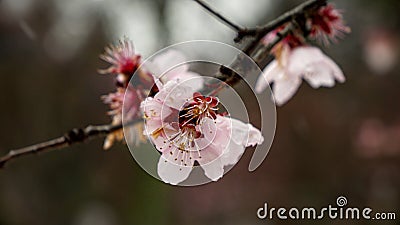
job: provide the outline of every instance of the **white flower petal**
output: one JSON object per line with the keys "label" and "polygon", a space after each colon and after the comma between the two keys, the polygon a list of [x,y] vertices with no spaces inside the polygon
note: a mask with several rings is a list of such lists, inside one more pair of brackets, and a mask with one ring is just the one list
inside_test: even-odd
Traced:
{"label": "white flower petal", "polygon": [[248,141],[247,139],[246,147],[251,146],[259,145],[263,143],[264,139],[264,137],[262,135],[261,131],[256,128],[250,124],[248,124],[249,128]]}
{"label": "white flower petal", "polygon": [[310,46],[305,46],[301,47],[298,47],[293,50],[290,57],[290,62],[288,68],[288,74],[300,76],[303,76],[306,81],[314,88],[317,88],[322,86],[329,87],[334,86],[336,78],[340,82],[344,82],[345,79],[343,73],[336,63],[324,54],[319,48]]}
{"label": "white flower petal", "polygon": [[192,98],[193,94],[193,89],[185,84],[177,82],[176,80],[171,80],[164,85],[163,89],[160,90],[155,96],[155,98],[159,100],[169,107],[179,110],[184,104],[188,99]]}
{"label": "white flower petal", "polygon": [[176,80],[180,83],[182,83],[186,86],[187,86],[191,87],[193,92],[201,90],[203,87],[204,79],[198,74],[194,72],[188,71],[184,71],[184,72],[177,74],[173,74],[169,76],[168,77],[169,80],[175,79]]}
{"label": "white flower petal", "polygon": [[260,93],[264,91],[268,85],[281,77],[283,77],[282,76],[284,72],[277,62],[277,60],[273,60],[269,65],[267,65],[263,71],[263,72],[258,78],[255,88],[256,93]]}
{"label": "white flower petal", "polygon": [[213,142],[217,134],[217,130],[216,123],[214,123],[214,120],[206,117],[201,120],[198,126],[200,131],[204,136],[204,139],[209,142]]}
{"label": "white flower petal", "polygon": [[324,60],[325,56],[324,55],[319,48],[310,46],[300,46],[302,47],[297,47],[292,50],[290,56],[289,62],[287,68],[288,74],[293,75],[299,76],[304,75],[304,74],[308,67],[309,67]]}
{"label": "white flower petal", "polygon": [[158,168],[157,170],[160,177],[164,182],[169,183],[173,185],[176,185],[181,182],[187,179],[190,174],[192,167],[190,166],[184,166],[176,164],[172,162],[171,163],[171,159],[166,159],[164,155],[162,155],[159,160],[158,164]]}
{"label": "white flower petal", "polygon": [[230,130],[232,130],[231,136],[232,136],[231,140],[237,144],[241,145],[245,145],[247,142],[248,138],[249,128],[246,123],[244,123],[241,121],[236,119],[230,118],[226,118],[230,120],[231,125]]}
{"label": "white flower petal", "polygon": [[334,86],[335,82],[332,72],[327,64],[323,62],[319,62],[308,66],[308,67],[305,72],[304,71],[303,78],[314,88],[318,88],[322,86],[326,87],[330,87]]}
{"label": "white flower petal", "polygon": [[140,107],[144,114],[146,118],[151,119],[162,119],[168,117],[172,112],[172,110],[168,107],[163,104],[162,101],[160,101],[151,97],[148,97],[142,102]]}
{"label": "white flower petal", "polygon": [[[224,148],[226,148],[226,145],[222,147],[221,147],[220,143],[216,142],[211,142],[210,144],[207,140],[207,143],[208,143],[205,148],[199,149],[197,150],[202,150],[199,152],[200,156],[201,157],[197,157],[197,161],[198,161],[200,165],[204,165],[219,159],[222,154],[223,154]],[[197,139],[198,142],[206,141],[204,138],[199,138],[201,139]]]}
{"label": "white flower petal", "polygon": [[204,169],[205,175],[213,181],[216,181],[222,177],[224,173],[224,166],[220,157],[218,157],[218,158],[209,163],[204,164],[200,164],[203,169]]}
{"label": "white flower petal", "polygon": [[187,64],[183,64],[182,63],[186,61],[186,59],[184,55],[180,52],[176,50],[171,49],[155,56],[153,60],[149,62],[147,62],[150,72],[154,74],[157,78],[159,78],[163,75],[168,72],[169,70],[180,64],[182,64],[181,66],[176,67],[175,72],[182,72],[187,71],[188,67],[188,65]]}
{"label": "white flower petal", "polygon": [[223,165],[233,165],[237,163],[244,152],[245,148],[247,148],[242,145],[238,144],[235,142],[231,140],[224,153],[221,157],[221,158]]}
{"label": "white flower petal", "polygon": [[342,70],[340,68],[333,60],[328,57],[326,57],[326,61],[325,61],[327,64],[331,69],[333,73],[333,75],[338,82],[342,83],[346,80]]}
{"label": "white flower petal", "polygon": [[257,144],[262,144],[262,143],[264,139],[260,131],[249,123],[245,123],[239,120],[233,118],[229,118],[229,119],[232,123],[232,140],[237,144],[242,145],[246,147],[251,146],[253,146]]}
{"label": "white flower petal", "polygon": [[295,94],[301,83],[301,79],[297,76],[293,76],[291,77],[285,77],[281,79],[276,81],[274,84],[273,91],[276,104],[280,106],[286,103]]}
{"label": "white flower petal", "polygon": [[263,142],[263,138],[261,133],[258,129],[254,128],[251,124],[245,123],[239,120],[231,118],[222,118],[225,120],[229,120],[229,123],[231,123],[231,128],[232,132],[231,135],[232,137],[221,158],[224,165],[229,165],[237,163],[244,151],[247,146],[253,146],[257,144],[261,144]]}

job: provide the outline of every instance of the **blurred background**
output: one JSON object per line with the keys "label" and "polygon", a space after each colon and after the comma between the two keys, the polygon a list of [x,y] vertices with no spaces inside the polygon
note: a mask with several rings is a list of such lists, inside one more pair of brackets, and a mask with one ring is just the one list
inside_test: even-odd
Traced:
{"label": "blurred background", "polygon": [[[70,224],[74,225],[165,224],[291,224],[296,221],[261,221],[256,216],[256,210],[266,202],[272,207],[313,206],[318,208],[333,204],[340,195],[347,196],[349,206],[370,207],[381,212],[396,212],[400,217],[400,69],[399,64],[400,38],[400,2],[395,0],[376,1],[350,0],[331,1],[345,13],[345,19],[353,31],[345,39],[323,50],[342,67],[348,81],[332,89],[324,88],[315,90],[304,83],[294,98],[277,111],[278,117],[276,137],[266,161],[253,173],[248,173],[247,168],[252,152],[248,151],[234,168],[218,182],[191,188],[169,186],[149,176],[136,164],[126,146],[118,144],[108,151],[102,151],[102,139],[38,156],[29,156],[16,160],[0,171],[0,225]],[[206,13],[201,7],[189,0],[1,0],[0,5],[0,124],[0,153],[5,154],[10,149],[21,147],[61,135],[70,128],[107,123],[111,120],[106,114],[108,107],[101,102],[100,96],[114,90],[113,77],[98,75],[96,70],[107,66],[98,57],[105,45],[125,35],[134,41],[136,49],[145,57],[170,44],[186,40],[205,39],[220,41],[231,44],[235,33]],[[208,0],[210,4],[237,23],[249,27],[265,23],[301,2],[295,0]],[[320,224],[364,224],[369,221],[305,221],[295,223],[308,224],[316,222]],[[381,221],[380,224],[396,224],[396,221]]]}

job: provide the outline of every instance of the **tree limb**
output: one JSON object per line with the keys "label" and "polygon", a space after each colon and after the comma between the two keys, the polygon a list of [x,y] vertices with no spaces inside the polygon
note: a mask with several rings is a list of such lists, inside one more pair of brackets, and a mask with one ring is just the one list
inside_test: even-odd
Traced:
{"label": "tree limb", "polygon": [[205,2],[202,0],[193,0],[196,2],[206,10],[213,15],[219,19],[224,23],[235,31],[238,32],[245,29],[240,26],[236,24],[229,20],[225,17],[210,6]]}
{"label": "tree limb", "polygon": [[[119,124],[115,125],[90,125],[84,128],[75,128],[71,130],[62,136],[54,139],[18,149],[12,150],[8,152],[8,154],[0,158],[0,168],[2,168],[10,161],[25,155],[40,153],[55,150],[64,148],[70,146],[74,144],[80,143],[97,138],[105,136],[115,131],[119,130],[123,128],[123,124]],[[127,126],[134,124],[142,120],[139,119],[126,123]]]}
{"label": "tree limb", "polygon": [[308,11],[317,9],[322,6],[326,5],[327,0],[309,0],[288,11],[277,18],[264,25],[260,27],[252,28],[245,28],[238,31],[238,35],[234,40],[239,43],[244,37],[251,36],[262,37],[264,36],[273,30],[279,27],[288,22],[292,21],[296,19],[296,17],[301,16],[308,12]]}

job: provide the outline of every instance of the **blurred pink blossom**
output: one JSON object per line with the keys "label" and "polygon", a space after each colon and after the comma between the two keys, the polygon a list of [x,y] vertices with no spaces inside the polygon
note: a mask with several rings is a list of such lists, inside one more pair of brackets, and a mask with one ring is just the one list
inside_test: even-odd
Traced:
{"label": "blurred pink blossom", "polygon": [[332,87],[335,85],[335,81],[344,82],[345,80],[343,73],[337,64],[323,53],[319,48],[310,46],[303,46],[292,49],[287,45],[282,45],[282,46],[278,54],[275,50],[276,58],[263,70],[263,74],[258,79],[255,90],[259,93],[263,91],[267,87],[269,83],[274,83],[273,90],[275,100],[278,105],[283,105],[295,94],[301,83],[302,78],[306,80],[313,88],[326,87]]}
{"label": "blurred pink blossom", "polygon": [[[141,70],[138,74],[140,84],[135,86],[129,83],[132,77],[139,67],[141,56],[135,53],[133,43],[127,38],[125,38],[116,45],[111,45],[105,48],[105,53],[100,56],[101,59],[111,64],[107,69],[99,70],[100,73],[105,74],[111,74],[116,76],[116,85],[117,89],[115,93],[111,93],[102,97],[103,101],[110,106],[111,110],[107,113],[112,117],[112,124],[117,125],[122,123],[122,113],[123,105],[126,104],[126,119],[131,120],[136,119],[141,117],[141,113],[139,109],[141,101],[146,97],[153,80],[152,76],[148,72]],[[120,129],[108,135],[104,142],[103,149],[109,149],[115,141],[122,141],[124,137],[122,129]],[[142,125],[138,125],[129,130],[132,134],[131,136],[136,138],[136,143],[146,141],[142,134]]]}
{"label": "blurred pink blossom", "polygon": [[[273,83],[273,91],[276,104],[281,105],[285,104],[297,91],[303,78],[314,88],[325,87],[333,87],[336,80],[342,83],[345,79],[343,73],[337,64],[323,53],[319,48],[307,45],[306,39],[309,37],[313,38],[322,39],[325,43],[329,43],[329,39],[335,41],[337,37],[341,37],[344,34],[350,32],[350,28],[344,25],[341,12],[335,8],[331,3],[311,13],[307,16],[307,27],[311,33],[306,33],[300,29],[296,29],[284,37],[271,49],[271,54],[276,58],[271,63],[264,68],[262,75],[259,76],[255,89],[259,93],[264,91],[269,84]],[[268,33],[262,40],[264,45],[268,45],[274,42],[280,31],[288,25],[286,24]]]}
{"label": "blurred pink blossom", "polygon": [[325,44],[328,45],[330,41],[336,42],[338,38],[342,38],[345,34],[350,32],[352,30],[347,26],[346,26],[343,20],[341,11],[335,8],[334,4],[328,4],[322,7],[317,11],[315,13],[311,14],[307,22],[310,30],[310,37],[320,40]]}
{"label": "blurred pink blossom", "polygon": [[141,56],[135,53],[133,43],[127,38],[123,38],[125,39],[118,41],[120,42],[116,45],[109,44],[111,45],[105,48],[105,53],[99,56],[100,58],[107,62],[111,64],[107,69],[98,70],[102,74],[112,74],[117,75],[117,81],[126,86],[130,79],[136,71],[140,64]]}
{"label": "blurred pink blossom", "polygon": [[361,156],[369,158],[377,157],[382,156],[392,156],[400,153],[400,123],[394,124],[390,126],[385,125],[381,120],[374,118],[370,118],[364,120],[359,127],[356,134],[354,141],[354,145],[356,148],[356,152]]}

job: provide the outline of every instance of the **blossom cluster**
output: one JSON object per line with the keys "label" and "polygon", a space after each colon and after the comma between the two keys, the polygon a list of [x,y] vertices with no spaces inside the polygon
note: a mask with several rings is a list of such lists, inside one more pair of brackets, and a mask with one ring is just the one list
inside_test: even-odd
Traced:
{"label": "blossom cluster", "polygon": [[[177,67],[170,69],[170,65],[176,65],[185,60],[184,55],[176,50],[169,50],[156,56],[143,67],[140,55],[135,54],[131,40],[125,39],[117,45],[106,48],[106,53],[100,57],[112,66],[99,72],[115,75],[117,90],[103,97],[104,102],[109,105],[111,109],[109,113],[112,117],[114,125],[122,123],[122,111],[124,111],[124,120],[126,121],[144,118],[144,123],[139,123],[129,128],[129,139],[138,143],[149,139],[160,154],[158,166],[158,176],[167,183],[177,184],[187,179],[193,168],[197,165],[202,167],[207,177],[215,181],[223,176],[225,166],[236,164],[246,148],[264,142],[261,132],[253,126],[230,117],[227,113],[219,109],[220,102],[217,96],[205,96],[201,93],[204,83],[202,76],[190,71],[188,64],[182,64]],[[108,148],[117,140],[123,140],[124,136],[122,130],[107,135],[103,148]]]}
{"label": "blossom cluster", "polygon": [[[101,59],[111,64],[107,69],[98,70],[102,74],[110,74],[115,76],[116,91],[102,97],[103,101],[110,106],[111,110],[107,113],[112,117],[112,124],[117,125],[122,123],[122,115],[123,103],[128,104],[124,107],[129,108],[129,112],[124,115],[130,120],[141,118],[140,107],[140,102],[146,97],[153,80],[151,74],[143,70],[138,71],[138,76],[140,81],[140,85],[134,86],[130,84],[130,80],[140,65],[141,56],[135,53],[133,43],[128,39],[126,38],[119,41],[118,45],[111,45],[105,48],[105,53],[100,56]],[[124,137],[122,129],[108,135],[105,140],[104,145],[104,149],[109,149],[115,141],[121,141]],[[135,141],[140,142],[146,140],[140,133],[134,132],[137,133]],[[138,130],[142,129],[142,125],[139,124],[135,126]],[[126,101],[123,100],[125,96]]]}
{"label": "blossom cluster", "polygon": [[[180,63],[186,61],[183,54],[175,50],[169,50],[157,55],[150,61],[143,65],[140,54],[135,53],[131,40],[125,39],[116,44],[106,48],[101,58],[112,65],[99,73],[115,75],[116,91],[103,97],[103,101],[111,107],[109,113],[112,117],[112,124],[122,124],[122,113],[125,121],[144,120],[128,129],[129,135],[129,140],[137,144],[149,140],[160,154],[157,170],[160,178],[165,182],[175,185],[187,179],[195,166],[201,166],[208,178],[215,181],[223,176],[225,166],[236,164],[246,148],[250,146],[260,145],[264,139],[260,131],[252,125],[230,117],[228,113],[222,110],[221,103],[216,95],[206,95],[201,92],[205,83],[202,76],[189,70],[189,65]],[[264,70],[259,77],[255,88],[256,92],[261,92],[272,82],[276,105],[281,105],[285,103],[295,94],[304,78],[313,88],[335,86],[335,81],[344,82],[345,78],[339,66],[318,48],[307,44],[307,38],[319,40],[326,44],[349,32],[349,28],[344,25],[340,12],[332,5],[328,4],[311,13],[307,13],[306,22],[307,33],[302,29],[295,29],[274,46],[271,52],[276,58]],[[107,135],[103,148],[107,149],[117,140],[124,140],[124,133],[120,130]],[[264,44],[269,45],[288,24],[284,24],[266,35],[262,40]]]}

